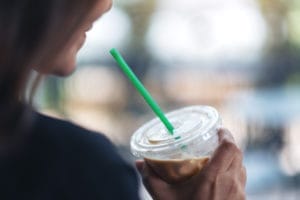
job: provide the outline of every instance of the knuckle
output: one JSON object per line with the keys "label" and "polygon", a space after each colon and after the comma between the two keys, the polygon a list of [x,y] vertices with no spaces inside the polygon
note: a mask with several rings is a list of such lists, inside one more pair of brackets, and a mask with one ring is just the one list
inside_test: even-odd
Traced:
{"label": "knuckle", "polygon": [[242,172],[242,173],[245,177],[247,173],[246,167],[244,166],[242,166],[242,170],[241,168]]}
{"label": "knuckle", "polygon": [[221,145],[222,150],[223,150],[227,152],[234,153],[236,153],[240,151],[237,146],[233,143],[229,141],[225,140],[224,140]]}
{"label": "knuckle", "polygon": [[199,178],[203,179],[201,180],[205,180],[206,183],[210,185],[214,184],[214,182],[215,184],[218,178],[218,174],[214,173],[205,173],[201,175],[203,176]]}
{"label": "knuckle", "polygon": [[241,187],[239,181],[232,179],[231,178],[230,184],[231,182],[229,190],[229,194],[233,194],[238,195],[241,193]]}
{"label": "knuckle", "polygon": [[236,194],[236,198],[233,199],[240,200],[245,200],[246,198],[246,193],[244,189],[240,187],[239,188]]}
{"label": "knuckle", "polygon": [[242,183],[245,187],[247,180],[247,172],[245,167],[243,165],[242,170]]}
{"label": "knuckle", "polygon": [[244,191],[243,190],[240,194],[240,200],[246,200],[246,192]]}
{"label": "knuckle", "polygon": [[218,185],[216,186],[219,187],[220,190],[222,190],[224,195],[227,196],[228,199],[243,200],[245,199],[245,188],[243,184],[241,182],[238,177],[234,176],[233,177],[231,173],[221,173],[216,176],[214,180],[212,180],[214,185]]}
{"label": "knuckle", "polygon": [[235,153],[237,158],[241,161],[243,160],[243,153],[237,146],[236,149]]}
{"label": "knuckle", "polygon": [[243,160],[243,152],[233,143],[229,141],[224,141],[222,145],[223,146],[222,150],[231,154],[236,157],[240,160]]}

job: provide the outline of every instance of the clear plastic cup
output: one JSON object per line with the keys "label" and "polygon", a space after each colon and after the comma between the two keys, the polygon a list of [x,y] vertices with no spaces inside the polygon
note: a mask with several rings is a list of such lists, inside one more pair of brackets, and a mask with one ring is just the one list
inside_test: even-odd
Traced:
{"label": "clear plastic cup", "polygon": [[176,183],[184,181],[199,173],[208,161],[219,143],[217,132],[221,125],[221,120],[217,110],[212,107],[206,106],[190,106],[167,113],[166,116],[174,127],[174,132],[172,136],[158,118],[153,119],[142,126],[131,136],[131,151],[133,155],[139,158],[143,158],[149,165],[161,178],[170,183]]}

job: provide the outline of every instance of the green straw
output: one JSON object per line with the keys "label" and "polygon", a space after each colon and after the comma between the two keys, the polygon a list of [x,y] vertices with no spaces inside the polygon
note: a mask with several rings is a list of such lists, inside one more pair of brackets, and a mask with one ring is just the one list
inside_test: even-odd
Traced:
{"label": "green straw", "polygon": [[174,127],[173,126],[166,117],[159,106],[152,97],[151,95],[143,85],[128,65],[121,55],[117,50],[113,48],[113,49],[110,50],[111,55],[112,55],[120,67],[127,76],[131,82],[143,97],[148,104],[156,115],[158,116],[167,129],[172,136],[173,134]]}

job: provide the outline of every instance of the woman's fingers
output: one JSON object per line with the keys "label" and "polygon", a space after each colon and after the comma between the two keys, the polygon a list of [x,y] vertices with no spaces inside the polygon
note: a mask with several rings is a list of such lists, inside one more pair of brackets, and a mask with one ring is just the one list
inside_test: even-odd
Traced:
{"label": "woman's fingers", "polygon": [[224,129],[220,129],[218,133],[219,135],[220,144],[219,146],[216,150],[210,161],[205,169],[205,173],[207,173],[207,175],[211,175],[212,177],[219,173],[222,173],[227,171],[230,170],[237,172],[242,168],[243,155],[239,148],[235,145],[234,140],[232,136],[228,130]]}
{"label": "woman's fingers", "polygon": [[234,137],[232,135],[229,131],[229,130],[222,128],[218,130],[219,141],[220,143],[224,140],[231,141],[229,142],[235,143]]}
{"label": "woman's fingers", "polygon": [[144,184],[154,199],[210,199],[214,198],[219,199],[226,199],[245,200],[245,186],[247,178],[246,174],[246,170],[242,163],[243,159],[242,153],[235,144],[232,136],[229,131],[222,129],[219,132],[220,144],[209,162],[199,174],[183,184],[169,185],[159,177],[156,173],[145,161],[141,160],[136,161],[136,167],[142,176]]}
{"label": "woman's fingers", "polygon": [[231,170],[236,171],[242,168],[243,166],[243,156],[242,152],[238,149],[235,153],[234,155],[231,155],[235,158],[232,161],[231,165],[229,166],[227,170]]}
{"label": "woman's fingers", "polygon": [[243,187],[243,189],[246,185],[247,179],[247,174],[246,169],[243,165],[240,171],[240,175],[239,178],[240,176],[240,181]]}

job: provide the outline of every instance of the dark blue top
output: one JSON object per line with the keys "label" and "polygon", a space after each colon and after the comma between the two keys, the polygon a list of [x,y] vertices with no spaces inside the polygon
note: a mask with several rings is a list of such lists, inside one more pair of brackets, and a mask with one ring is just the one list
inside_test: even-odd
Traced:
{"label": "dark blue top", "polygon": [[71,123],[45,116],[37,113],[31,131],[21,151],[12,155],[0,157],[0,200],[58,200],[62,199],[67,200],[136,200],[138,199],[138,181],[134,169],[121,159],[112,143],[103,135],[86,130]]}

